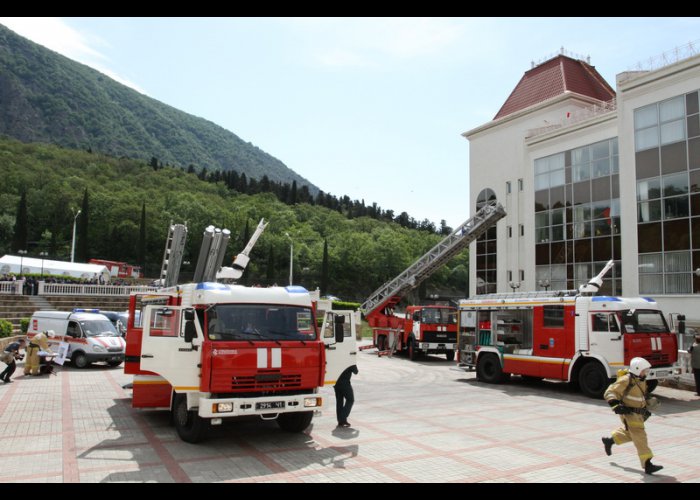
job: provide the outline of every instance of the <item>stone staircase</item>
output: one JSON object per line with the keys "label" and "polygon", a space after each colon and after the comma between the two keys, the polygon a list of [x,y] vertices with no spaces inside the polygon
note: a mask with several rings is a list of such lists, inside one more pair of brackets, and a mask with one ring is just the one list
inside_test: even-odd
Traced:
{"label": "stone staircase", "polygon": [[36,296],[14,295],[0,295],[0,318],[11,322],[16,333],[21,332],[20,325],[21,319],[25,318],[29,319],[36,310],[53,310],[70,311],[78,307],[84,308],[117,311],[124,311],[128,308],[129,296],[118,297],[80,296]]}

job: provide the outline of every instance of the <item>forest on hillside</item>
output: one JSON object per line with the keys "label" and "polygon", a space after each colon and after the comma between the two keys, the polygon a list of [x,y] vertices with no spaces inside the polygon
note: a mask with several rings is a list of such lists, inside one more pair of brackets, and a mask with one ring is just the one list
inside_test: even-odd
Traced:
{"label": "forest on hillside", "polygon": [[[249,179],[237,174],[162,166],[154,157],[150,163],[43,144],[28,144],[0,137],[0,255],[26,249],[30,257],[46,251],[49,259],[69,259],[74,213],[83,210],[77,219],[76,261],[98,258],[143,265],[147,277],[158,277],[169,223],[186,223],[189,230],[181,278],[193,274],[204,228],[210,225],[231,230],[232,236],[224,262],[230,264],[234,256],[243,249],[260,219],[264,218],[270,223],[253,250],[244,278],[244,284],[288,284],[291,240],[293,244],[294,282],[309,289],[323,288],[322,292],[339,296],[346,300],[360,301],[386,281],[393,278],[441,240],[451,230],[443,222],[439,229],[427,220],[419,223],[404,213],[397,216],[391,211],[344,197],[340,198],[321,192],[314,196],[306,189],[297,190],[296,185],[262,179]],[[422,289],[458,296],[466,294],[468,278],[468,251],[464,251],[431,277]]]}

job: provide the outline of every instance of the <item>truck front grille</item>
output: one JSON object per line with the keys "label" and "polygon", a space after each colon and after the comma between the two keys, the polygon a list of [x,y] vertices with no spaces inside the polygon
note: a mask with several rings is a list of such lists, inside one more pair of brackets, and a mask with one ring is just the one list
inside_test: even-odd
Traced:
{"label": "truck front grille", "polygon": [[301,374],[260,374],[253,376],[236,376],[232,377],[231,389],[238,391],[244,390],[251,391],[278,390],[287,390],[301,387],[302,379]]}
{"label": "truck front grille", "polygon": [[423,331],[423,342],[436,343],[456,343],[456,332],[447,332],[427,331]]}

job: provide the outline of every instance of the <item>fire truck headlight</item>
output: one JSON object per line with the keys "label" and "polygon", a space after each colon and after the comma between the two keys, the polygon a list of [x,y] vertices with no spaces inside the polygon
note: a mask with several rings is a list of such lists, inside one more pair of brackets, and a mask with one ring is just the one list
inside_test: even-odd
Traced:
{"label": "fire truck headlight", "polygon": [[322,398],[318,397],[313,397],[315,398],[305,398],[304,401],[304,406],[307,407],[317,407],[322,406]]}
{"label": "fire truck headlight", "polygon": [[233,403],[216,403],[211,406],[213,406],[212,411],[214,413],[222,413],[233,412]]}
{"label": "fire truck headlight", "polygon": [[97,345],[93,345],[93,348],[95,352],[106,352],[106,350],[103,346]]}

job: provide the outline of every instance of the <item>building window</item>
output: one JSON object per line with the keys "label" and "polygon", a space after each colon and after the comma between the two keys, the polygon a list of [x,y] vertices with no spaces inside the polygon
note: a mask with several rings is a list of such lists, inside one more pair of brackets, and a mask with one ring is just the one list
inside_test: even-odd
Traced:
{"label": "building window", "polygon": [[525,275],[524,270],[519,270],[520,280],[521,284],[525,279]]}
{"label": "building window", "polygon": [[510,271],[507,271],[507,281],[511,282],[512,280],[512,271],[508,270]]}
{"label": "building window", "polygon": [[544,305],[543,308],[543,326],[553,328],[564,328],[564,307],[556,305]]}
{"label": "building window", "polygon": [[[620,259],[620,220],[618,138],[611,138],[534,160],[535,188],[535,281],[549,281],[553,290],[569,290],[575,288],[595,275],[593,269],[600,269],[611,259]],[[604,281],[602,294],[621,295],[621,281],[618,266],[609,273]],[[684,207],[673,206],[680,212]],[[661,208],[661,200],[657,199],[658,204]]]}
{"label": "building window", "polygon": [[511,183],[512,182],[508,181],[506,183],[506,194],[511,194]]}
{"label": "building window", "polygon": [[[497,260],[496,256],[497,246],[497,235],[496,226],[492,226],[476,240],[476,294],[496,293],[497,285]],[[477,211],[482,208],[485,204],[495,202],[496,198],[495,192],[491,188],[486,188],[481,191],[477,197],[476,208]]]}
{"label": "building window", "polygon": [[512,226],[507,226],[507,230],[508,238],[512,238]]}
{"label": "building window", "polygon": [[694,91],[634,110],[636,191],[637,195],[637,226],[639,278],[640,294],[683,294],[700,292],[700,277],[695,277],[692,270],[700,267],[700,150],[696,136],[700,133],[700,121],[698,117],[698,92]]}
{"label": "building window", "polygon": [[523,191],[523,179],[521,178],[522,179],[518,179],[518,185],[519,191]]}
{"label": "building window", "polygon": [[524,225],[522,224],[519,225],[520,231],[520,235],[521,237],[525,235],[524,230]]}

